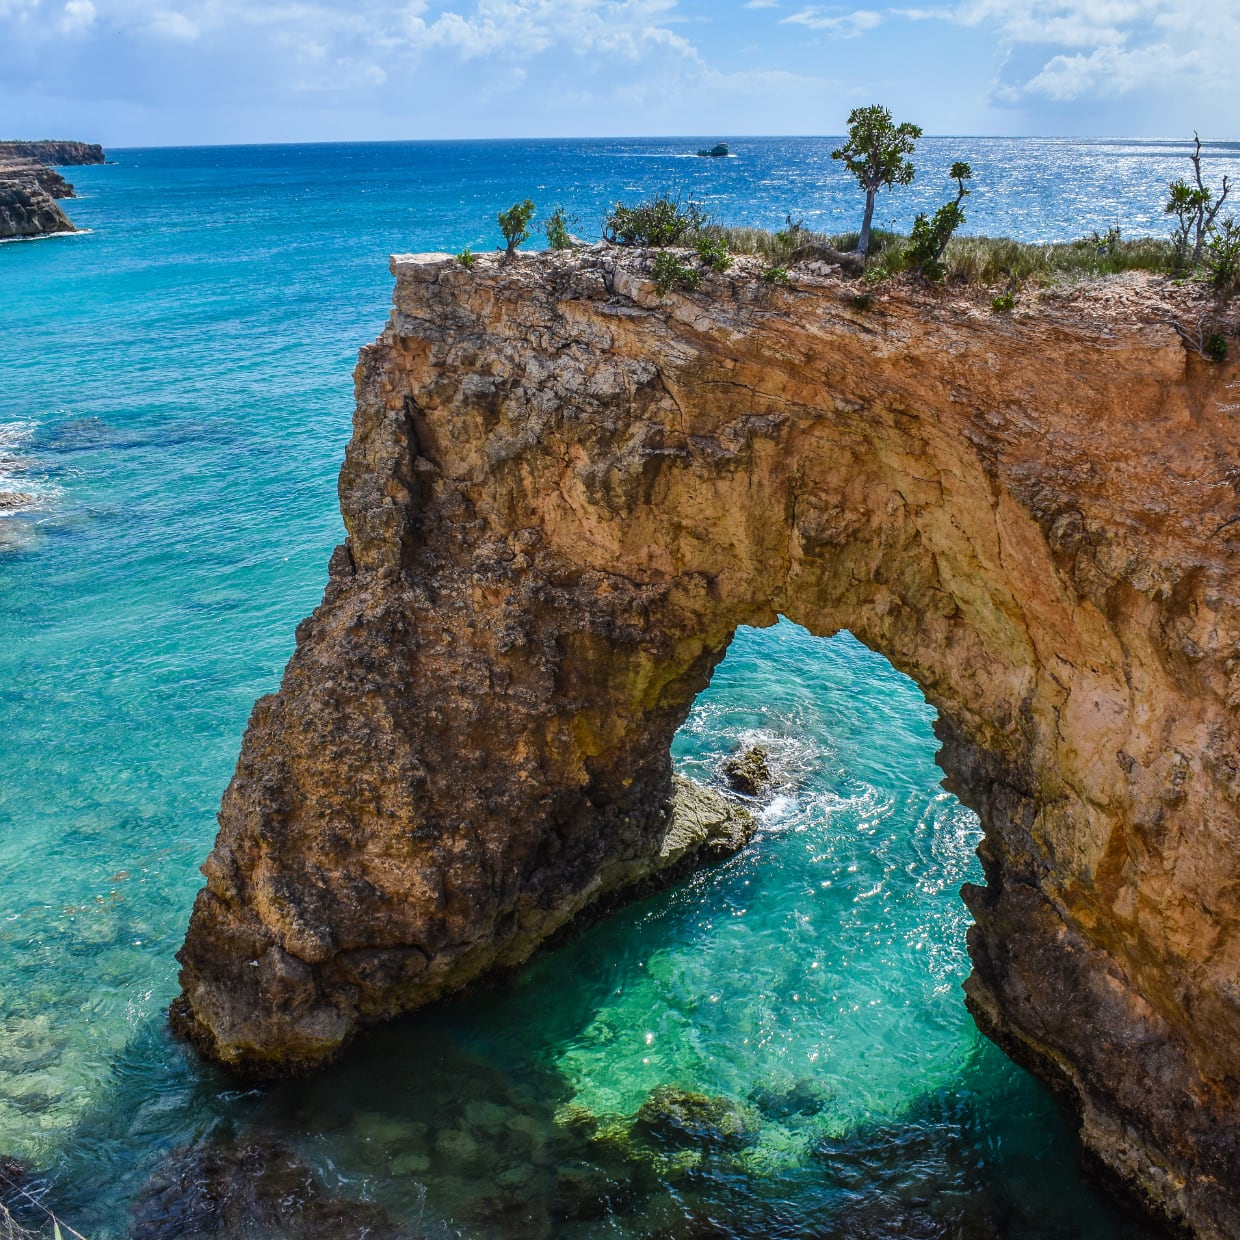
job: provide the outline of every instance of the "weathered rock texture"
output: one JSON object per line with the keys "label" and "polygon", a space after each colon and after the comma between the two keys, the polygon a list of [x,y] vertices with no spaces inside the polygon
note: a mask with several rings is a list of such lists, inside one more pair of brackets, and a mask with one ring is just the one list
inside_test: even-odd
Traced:
{"label": "weathered rock texture", "polygon": [[74,188],[52,165],[84,165],[105,163],[102,146],[80,142],[48,140],[31,142],[17,141],[0,142],[0,240],[78,231],[54,200],[75,197]]}
{"label": "weathered rock texture", "polygon": [[796,290],[770,289],[744,260],[691,296],[656,297],[643,256],[598,250],[465,269],[448,259],[397,258],[393,321],[358,366],[356,424],[339,485],[349,541],[335,552],[323,605],[303,624],[279,694],[256,704],[184,949],[176,1025],[222,1063],[254,1073],[308,1069],[332,1057],[356,1028],[448,993],[494,967],[515,963],[591,901],[653,866],[666,836],[670,740],[740,624],[767,625],[781,612],[825,636],[846,627],[918,680],[937,711],[949,785],[982,816],[987,886],[964,893],[975,915],[968,1003],[984,1029],[1075,1101],[1088,1148],[1157,1212],[1205,1237],[1240,1237],[1240,612],[1240,372],[1193,357],[1167,321],[1193,295],[1144,276],[1098,284],[995,315],[985,299],[888,288],[861,311],[849,282],[799,273]]}
{"label": "weathered rock texture", "polygon": [[8,164],[0,163],[0,239],[16,238],[77,231],[55,200],[59,197],[72,197],[72,188],[53,170],[33,162]]}

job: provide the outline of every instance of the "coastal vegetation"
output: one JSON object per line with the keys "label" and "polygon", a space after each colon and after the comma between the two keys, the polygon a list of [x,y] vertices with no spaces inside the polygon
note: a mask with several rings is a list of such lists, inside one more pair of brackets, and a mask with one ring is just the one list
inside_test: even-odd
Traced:
{"label": "coastal vegetation", "polygon": [[576,217],[570,217],[562,206],[556,206],[543,224],[543,229],[546,235],[551,249],[561,251],[573,248],[574,242],[571,230],[579,225]]}
{"label": "coastal vegetation", "polygon": [[704,265],[717,272],[724,272],[731,266],[733,261],[726,237],[717,235],[702,234],[696,239],[695,248],[699,259]]}
{"label": "coastal vegetation", "polygon": [[1201,140],[1194,132],[1195,150],[1190,158],[1193,168],[1193,184],[1182,178],[1169,183],[1169,199],[1164,207],[1165,214],[1174,216],[1177,220],[1172,235],[1177,264],[1181,267],[1199,267],[1203,262],[1207,246],[1212,244],[1217,235],[1216,220],[1232,188],[1227,177],[1223,177],[1221,191],[1216,198],[1212,189],[1204,183],[1201,166]]}
{"label": "coastal vegetation", "polygon": [[662,295],[674,290],[679,291],[695,291],[701,284],[701,272],[684,263],[674,254],[662,249],[655,257],[652,264],[651,273],[658,291]]}
{"label": "coastal vegetation", "polygon": [[[974,170],[967,160],[954,161],[947,175],[956,183],[956,195],[931,213],[919,212],[907,236],[872,226],[877,191],[910,184],[917,173],[911,158],[922,129],[911,122],[895,123],[889,110],[874,104],[850,112],[848,139],[831,156],[844,164],[866,194],[860,231],[834,234],[813,231],[789,213],[781,230],[729,226],[712,220],[695,199],[661,194],[633,204],[618,202],[601,223],[602,238],[611,246],[656,248],[650,269],[658,294],[699,291],[705,274],[727,272],[736,256],[755,256],[766,264],[761,278],[769,285],[791,285],[797,264],[824,261],[871,283],[908,276],[926,283],[956,283],[998,289],[990,301],[995,312],[1012,311],[1022,290],[1137,271],[1204,280],[1221,300],[1240,292],[1240,224],[1220,215],[1233,187],[1225,175],[1217,192],[1204,179],[1201,141],[1195,133],[1191,180],[1182,177],[1169,183],[1164,212],[1175,220],[1169,237],[1124,238],[1119,225],[1066,242],[1028,243],[1004,237],[959,236]],[[528,198],[497,215],[508,262],[529,237],[536,206]],[[1226,337],[1211,320],[1182,333],[1190,348],[1209,360],[1223,361],[1228,349]],[[556,205],[541,225],[551,250],[565,251],[578,244],[571,231],[579,222]],[[456,258],[468,269],[476,258],[467,246]]]}
{"label": "coastal vegetation", "polygon": [[535,206],[531,199],[525,199],[505,211],[498,213],[498,223],[506,244],[505,258],[510,261],[515,255],[518,249],[530,236],[529,226],[535,212]]}
{"label": "coastal vegetation", "polygon": [[963,200],[970,192],[964,182],[972,178],[971,166],[965,162],[957,162],[952,165],[949,176],[957,181],[958,191],[955,200],[947,203],[937,209],[931,219],[923,212],[916,217],[908,244],[909,259],[919,275],[928,280],[940,280],[946,272],[941,260],[955,232],[965,219],[962,207]]}
{"label": "coastal vegetation", "polygon": [[691,242],[707,224],[707,216],[703,208],[690,197],[683,205],[678,197],[661,195],[632,206],[618,203],[603,221],[602,233],[605,240],[612,244],[624,246],[646,246],[662,248]]}
{"label": "coastal vegetation", "polygon": [[[705,272],[727,272],[736,256],[754,255],[765,262],[764,281],[771,285],[790,284],[797,263],[826,262],[873,283],[907,275],[927,283],[953,282],[1000,289],[991,300],[994,311],[1011,311],[1022,289],[1140,270],[1205,281],[1221,299],[1240,292],[1240,224],[1220,215],[1233,187],[1225,175],[1217,192],[1204,180],[1201,141],[1195,133],[1191,177],[1170,182],[1164,212],[1175,220],[1169,237],[1124,237],[1119,226],[1063,242],[1025,243],[1007,237],[959,236],[974,174],[969,161],[955,160],[947,173],[956,184],[955,196],[931,213],[919,212],[907,236],[872,226],[878,191],[911,184],[917,172],[911,158],[922,128],[910,122],[896,123],[887,107],[855,107],[848,117],[848,139],[833,152],[866,194],[860,230],[836,235],[810,230],[788,213],[780,230],[728,226],[713,220],[696,200],[663,193],[634,204],[618,202],[602,221],[601,234],[608,245],[657,248],[650,271],[660,295],[699,290]],[[498,215],[508,260],[528,237],[535,206],[529,198]],[[577,223],[557,205],[542,226],[552,250],[566,250],[576,244],[569,229]],[[1190,345],[1204,357],[1219,360],[1226,355],[1226,338],[1209,330]],[[696,268],[688,258],[665,251],[688,248],[697,259]],[[473,258],[467,248],[458,258],[468,268]]]}
{"label": "coastal vegetation", "polygon": [[849,134],[845,144],[832,152],[832,158],[843,162],[848,171],[854,175],[866,196],[864,214],[856,248],[862,255],[868,254],[877,193],[880,189],[909,184],[914,179],[915,169],[908,157],[914,152],[915,142],[923,134],[920,126],[907,122],[896,125],[889,110],[879,104],[853,109],[848,118]]}

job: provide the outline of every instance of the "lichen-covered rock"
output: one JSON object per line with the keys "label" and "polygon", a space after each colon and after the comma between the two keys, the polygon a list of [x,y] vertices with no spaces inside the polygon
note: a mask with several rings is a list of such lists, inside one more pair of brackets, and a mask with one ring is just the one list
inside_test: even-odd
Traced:
{"label": "lichen-covered rock", "polygon": [[652,1090],[638,1112],[635,1125],[640,1133],[663,1145],[699,1149],[738,1149],[756,1142],[760,1128],[758,1117],[752,1109],[724,1096],[711,1096],[665,1084]]}
{"label": "lichen-covered rock", "polygon": [[1196,358],[1169,323],[1213,313],[1198,291],[1140,274],[1029,298],[1014,315],[994,315],[984,294],[881,285],[862,314],[852,282],[799,269],[795,289],[771,288],[751,259],[705,277],[700,294],[657,296],[645,254],[599,249],[463,268],[449,258],[397,258],[393,321],[357,369],[357,418],[339,486],[349,541],[333,555],[324,603],[302,626],[279,693],[255,706],[184,948],[176,1026],[222,1063],[257,1074],[310,1069],[333,1057],[358,1027],[421,1005],[519,961],[586,908],[658,866],[669,830],[672,737],[739,624],[766,625],[782,613],[824,636],[846,628],[919,681],[936,710],[948,785],[981,815],[986,886],[965,891],[974,916],[968,1003],[984,1029],[1073,1100],[1091,1152],[1163,1216],[1211,1240],[1240,1235],[1240,536],[1236,449],[1240,369]]}
{"label": "lichen-covered rock", "polygon": [[763,746],[753,746],[741,754],[735,755],[724,762],[723,771],[731,789],[746,795],[755,796],[765,789],[772,779],[768,761],[769,753]]}

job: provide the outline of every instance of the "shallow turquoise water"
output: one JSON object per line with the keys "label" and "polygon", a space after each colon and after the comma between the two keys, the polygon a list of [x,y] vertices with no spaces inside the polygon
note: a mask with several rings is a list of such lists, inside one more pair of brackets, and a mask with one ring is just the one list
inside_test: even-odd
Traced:
{"label": "shallow turquoise water", "polygon": [[[608,200],[690,187],[727,220],[778,225],[789,210],[816,227],[847,227],[856,205],[829,159],[830,142],[748,142],[728,162],[681,159],[685,143],[521,143],[119,152],[117,167],[73,170],[83,198],[69,207],[88,235],[0,248],[0,490],[30,496],[0,527],[0,1148],[41,1172],[35,1189],[92,1239],[127,1234],[131,1202],[168,1151],[217,1133],[259,1133],[297,1148],[330,1185],[443,1235],[964,1235],[1116,1237],[1138,1235],[1077,1174],[1074,1137],[1041,1089],[977,1034],[960,1001],[967,916],[956,891],[978,875],[975,821],[938,786],[929,711],[915,686],[846,635],[824,642],[789,624],[741,633],[675,743],[681,769],[708,781],[736,746],[761,740],[773,753],[779,787],[758,805],[763,831],[744,855],[598,925],[501,988],[371,1035],[343,1065],[308,1085],[241,1092],[168,1037],[162,1013],[175,991],[176,952],[252,700],[276,686],[296,621],[316,604],[339,527],[334,478],[348,435],[355,350],[381,330],[390,294],[388,251],[493,245],[493,212],[527,193],[597,220]],[[1158,185],[1183,171],[1183,149],[1156,145],[978,141],[967,149],[980,180],[972,224],[1031,237],[1070,236],[1120,220],[1129,233],[1159,228]],[[705,1160],[651,1149],[624,1134],[648,1091],[665,1083],[765,1104],[752,1146]],[[592,1206],[565,1206],[564,1168],[578,1172]],[[769,1102],[802,1082],[814,1103],[799,1113]],[[576,1108],[588,1111],[615,1141],[585,1140]],[[960,143],[927,143],[930,164],[947,166]],[[1211,150],[1216,171],[1240,158],[1238,147]]]}

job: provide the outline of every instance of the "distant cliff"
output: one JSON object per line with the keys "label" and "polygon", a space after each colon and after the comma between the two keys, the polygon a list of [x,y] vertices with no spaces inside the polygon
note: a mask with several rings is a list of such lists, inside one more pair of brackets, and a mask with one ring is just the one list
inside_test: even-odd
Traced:
{"label": "distant cliff", "polygon": [[84,165],[105,163],[102,146],[80,142],[47,140],[30,142],[13,141],[0,143],[0,239],[22,238],[77,231],[55,200],[75,197],[74,187],[51,165]]}
{"label": "distant cliff", "polygon": [[30,161],[56,166],[102,165],[106,162],[103,147],[96,144],[65,140],[42,140],[38,141],[0,141],[0,165]]}

